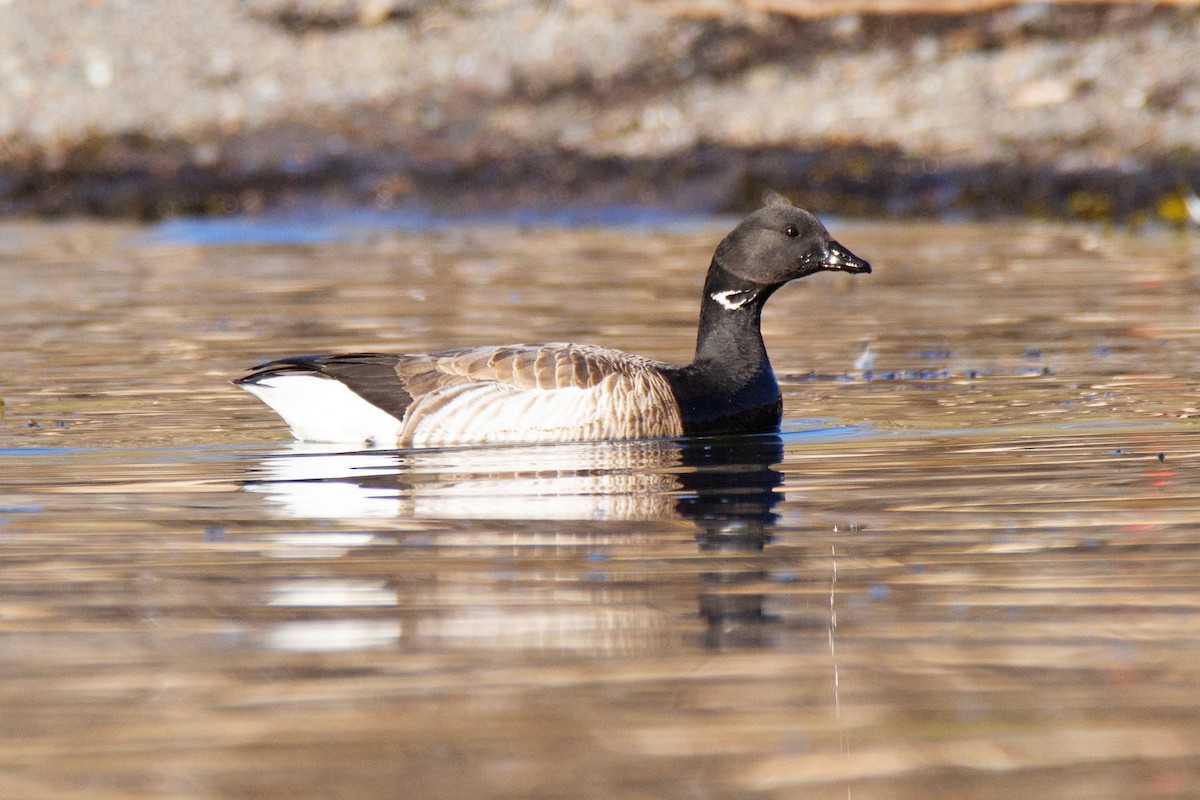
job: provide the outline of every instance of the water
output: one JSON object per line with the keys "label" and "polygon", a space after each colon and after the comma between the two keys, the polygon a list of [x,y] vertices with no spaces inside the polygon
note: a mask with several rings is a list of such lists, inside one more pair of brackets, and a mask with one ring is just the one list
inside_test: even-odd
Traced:
{"label": "water", "polygon": [[835,236],[877,266],[873,276],[820,275],[783,290],[768,304],[764,333],[785,390],[786,427],[780,435],[704,441],[351,453],[291,444],[275,416],[227,382],[256,361],[291,353],[364,349],[416,350],[493,342],[582,339],[678,361],[689,356],[702,274],[726,221],[655,229],[521,228],[475,223],[398,232],[379,225],[326,225],[289,243],[277,224],[262,236],[68,223],[0,226],[0,352],[4,353],[0,447],[0,798],[378,797],[663,798],[1200,797],[1200,401],[1197,397],[1199,238],[1168,233],[1127,234],[1043,225],[983,226],[833,224]]}

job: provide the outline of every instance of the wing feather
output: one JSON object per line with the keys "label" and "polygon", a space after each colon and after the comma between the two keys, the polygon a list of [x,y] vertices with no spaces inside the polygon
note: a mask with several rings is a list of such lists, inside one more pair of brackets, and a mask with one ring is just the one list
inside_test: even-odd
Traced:
{"label": "wing feather", "polygon": [[550,344],[458,349],[428,355],[403,357],[395,368],[414,400],[406,414],[400,438],[401,445],[426,446],[457,443],[567,441],[681,436],[682,423],[674,397],[656,362],[623,352],[584,345]]}

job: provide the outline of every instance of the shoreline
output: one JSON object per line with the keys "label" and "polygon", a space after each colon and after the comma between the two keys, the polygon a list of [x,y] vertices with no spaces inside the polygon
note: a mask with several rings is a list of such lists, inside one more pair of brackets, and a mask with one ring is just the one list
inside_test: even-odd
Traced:
{"label": "shoreline", "polygon": [[902,217],[1026,216],[1130,222],[1200,223],[1195,211],[1200,169],[1200,59],[1200,8],[1109,3],[1017,5],[904,0],[896,13],[861,14],[862,3],[825,4],[823,17],[801,2],[534,4],[512,0],[482,6],[414,0],[190,0],[155,9],[152,19],[116,2],[82,3],[64,34],[63,11],[11,1],[0,8],[0,155],[0,216],[86,215],[145,219],[240,212],[315,203],[460,211],[493,208],[636,204],[692,211],[742,211],[768,186],[826,213]]}
{"label": "shoreline", "polygon": [[1195,187],[1200,187],[1200,164],[1164,158],[1133,173],[1117,168],[1061,172],[1040,165],[980,164],[932,170],[926,160],[856,147],[808,152],[786,148],[747,151],[705,146],[689,152],[651,161],[588,158],[561,152],[533,153],[507,161],[484,161],[470,164],[414,163],[390,153],[342,154],[315,159],[302,170],[241,170],[212,166],[183,165],[165,174],[137,165],[124,170],[80,161],[52,170],[32,170],[5,190],[0,216],[86,216],[156,220],[178,216],[252,214],[269,209],[314,206],[415,209],[455,215],[516,208],[545,212],[561,207],[597,208],[625,205],[693,213],[737,213],[756,207],[763,190],[776,189],[803,206],[842,216],[981,220],[999,216],[1132,223],[1147,221],[1200,224]]}

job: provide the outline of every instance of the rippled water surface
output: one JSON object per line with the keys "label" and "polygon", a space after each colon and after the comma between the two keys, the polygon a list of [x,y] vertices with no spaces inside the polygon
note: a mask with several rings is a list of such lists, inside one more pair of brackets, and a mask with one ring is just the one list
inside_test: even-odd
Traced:
{"label": "rippled water surface", "polygon": [[414,233],[367,227],[238,229],[224,238],[205,228],[4,224],[0,235],[0,797],[25,798],[845,798],[1171,798],[1200,795],[1200,240],[1167,232],[1138,235],[1046,226],[830,225],[839,239],[877,267],[871,276],[820,275],[782,290],[768,305],[764,332],[786,395],[781,435],[675,442],[349,453],[295,446],[272,413],[228,382],[258,360],[297,352],[411,350],[514,341],[583,340],[680,361],[689,357],[702,274],[728,220],[683,225],[602,230],[443,226]]}

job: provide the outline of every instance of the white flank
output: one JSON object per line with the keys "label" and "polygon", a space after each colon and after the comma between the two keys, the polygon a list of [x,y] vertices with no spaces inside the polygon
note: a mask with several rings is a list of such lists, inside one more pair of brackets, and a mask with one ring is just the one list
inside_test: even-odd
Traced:
{"label": "white flank", "polygon": [[368,402],[338,381],[313,375],[286,374],[266,378],[240,386],[258,397],[284,419],[297,439],[304,441],[361,445],[366,443],[395,448],[401,427],[401,421]]}

